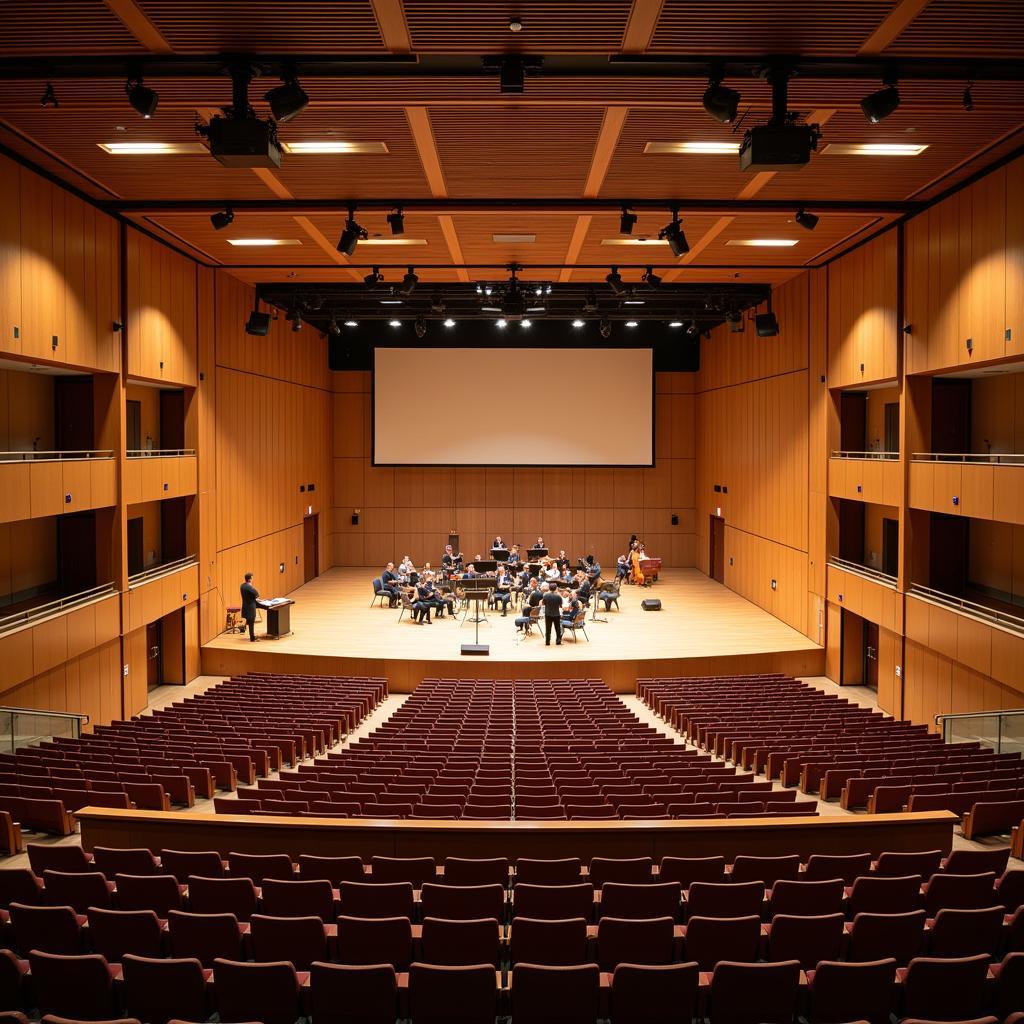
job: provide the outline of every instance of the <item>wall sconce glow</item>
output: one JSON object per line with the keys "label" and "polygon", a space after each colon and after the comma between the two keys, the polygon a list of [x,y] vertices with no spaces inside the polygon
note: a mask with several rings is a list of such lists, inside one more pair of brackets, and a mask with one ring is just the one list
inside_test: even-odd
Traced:
{"label": "wall sconce glow", "polygon": [[147,155],[209,155],[208,147],[199,142],[171,142],[143,141],[129,142],[120,142],[97,143],[98,147],[112,155],[142,156]]}
{"label": "wall sconce glow", "polygon": [[358,154],[387,154],[389,150],[385,142],[356,142],[336,140],[299,140],[282,142],[282,149],[288,153],[298,155],[335,155]]}
{"label": "wall sconce glow", "polygon": [[928,148],[928,144],[874,143],[828,143],[822,149],[822,154],[835,155],[886,156],[918,156]]}
{"label": "wall sconce glow", "polygon": [[740,142],[701,140],[697,141],[671,142],[666,141],[646,142],[643,153],[651,155],[678,155],[682,154],[699,155],[735,155],[739,153]]}
{"label": "wall sconce glow", "polygon": [[228,239],[228,243],[234,246],[243,247],[293,246],[299,246],[303,243],[298,239],[258,238],[239,238],[235,239]]}
{"label": "wall sconce glow", "polygon": [[766,247],[791,247],[798,244],[798,239],[766,238],[758,238],[756,239],[732,239],[726,242],[726,246]]}

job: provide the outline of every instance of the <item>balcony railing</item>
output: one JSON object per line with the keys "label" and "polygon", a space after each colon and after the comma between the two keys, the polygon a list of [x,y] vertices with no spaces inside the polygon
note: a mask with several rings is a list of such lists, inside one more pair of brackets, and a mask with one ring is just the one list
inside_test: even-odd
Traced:
{"label": "balcony railing", "polygon": [[89,716],[85,714],[39,710],[2,706],[0,710],[0,750],[12,753],[21,747],[53,737],[80,739],[83,725],[89,722]]}
{"label": "balcony railing", "polygon": [[10,451],[0,452],[0,463],[17,462],[85,460],[107,459],[112,458],[114,454],[112,450],[79,450],[57,451],[34,451]]}
{"label": "balcony railing", "polygon": [[1024,454],[972,453],[912,453],[911,460],[915,462],[935,462],[992,465],[1024,465]]}
{"label": "balcony railing", "polygon": [[0,618],[0,635],[97,600],[117,592],[114,582],[111,582],[85,591],[59,598],[44,604],[35,606]]}
{"label": "balcony railing", "polygon": [[837,556],[829,556],[828,564],[863,577],[891,588],[895,588],[897,584],[897,577],[884,572]]}
{"label": "balcony railing", "polygon": [[195,449],[128,449],[125,456],[130,459],[139,458],[159,458],[189,456],[195,456]]}
{"label": "balcony railing", "polygon": [[959,597],[916,584],[911,584],[909,590],[910,594],[949,608],[960,611],[975,618],[983,620],[1020,634],[1024,635],[1024,618]]}
{"label": "balcony railing", "polygon": [[198,563],[198,558],[194,554],[176,560],[155,565],[129,576],[129,588],[132,589],[149,582]]}
{"label": "balcony railing", "polygon": [[995,749],[996,753],[1017,753],[1024,756],[1024,709],[938,715],[934,718],[936,725],[941,724],[944,743],[957,743],[978,742]]}
{"label": "balcony railing", "polygon": [[880,451],[845,451],[835,450],[830,453],[830,457],[836,459],[865,460],[878,460],[897,461],[899,458],[899,452]]}

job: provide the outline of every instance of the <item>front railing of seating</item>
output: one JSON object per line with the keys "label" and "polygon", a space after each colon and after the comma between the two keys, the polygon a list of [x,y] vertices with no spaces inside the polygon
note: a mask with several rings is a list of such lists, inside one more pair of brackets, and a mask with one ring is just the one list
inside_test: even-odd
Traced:
{"label": "front railing of seating", "polygon": [[934,462],[993,465],[1024,465],[1024,454],[1008,453],[913,453],[910,461],[919,462]]}
{"label": "front railing of seating", "polygon": [[196,564],[198,560],[197,555],[189,555],[182,558],[152,566],[144,570],[129,576],[129,588],[132,589],[145,584],[151,581]]}
{"label": "front railing of seating", "polygon": [[62,461],[107,459],[112,458],[114,454],[112,450],[79,450],[57,451],[32,451],[0,451],[0,463],[46,461]]}
{"label": "front railing of seating", "polygon": [[908,593],[913,596],[919,597],[934,603],[956,610],[1019,634],[1024,635],[1024,618],[1009,613],[999,609],[980,604],[917,584],[911,584]]}
{"label": "front railing of seating", "polygon": [[83,725],[89,722],[89,716],[85,714],[27,709],[5,706],[0,706],[0,750],[13,753],[16,749],[53,737],[80,739]]}
{"label": "front railing of seating", "polygon": [[4,616],[0,617],[0,635],[89,603],[110,595],[116,593],[116,587],[113,581],[81,592],[66,596]]}
{"label": "front railing of seating", "polygon": [[828,564],[840,569],[851,572],[891,588],[895,588],[897,584],[897,577],[884,572],[837,556],[829,556]]}
{"label": "front railing of seating", "polygon": [[998,753],[1017,753],[1024,757],[1024,708],[1011,710],[939,715],[934,716],[936,724],[941,726],[944,743],[979,742],[994,749]]}
{"label": "front railing of seating", "polygon": [[865,460],[870,459],[895,461],[899,459],[899,452],[882,451],[878,450],[870,451],[849,451],[835,450],[830,453],[830,457],[835,459]]}
{"label": "front railing of seating", "polygon": [[185,448],[179,449],[130,449],[126,450],[126,457],[130,459],[138,458],[157,457],[170,457],[195,456],[195,449]]}

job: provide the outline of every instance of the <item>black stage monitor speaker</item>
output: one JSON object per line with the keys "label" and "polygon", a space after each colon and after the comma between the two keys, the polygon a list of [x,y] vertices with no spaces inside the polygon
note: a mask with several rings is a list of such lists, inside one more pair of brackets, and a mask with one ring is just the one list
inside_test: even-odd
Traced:
{"label": "black stage monitor speaker", "polygon": [[643,610],[648,611],[661,610],[661,600],[656,598],[650,598],[642,600],[642,606]]}

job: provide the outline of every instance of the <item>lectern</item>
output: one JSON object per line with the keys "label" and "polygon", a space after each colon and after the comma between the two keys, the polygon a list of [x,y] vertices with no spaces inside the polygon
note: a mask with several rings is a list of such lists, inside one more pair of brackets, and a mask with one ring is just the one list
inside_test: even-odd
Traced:
{"label": "lectern", "polygon": [[290,623],[290,607],[296,602],[287,598],[274,598],[274,599],[257,601],[257,605],[266,611],[266,634],[268,638],[277,639],[291,634]]}

